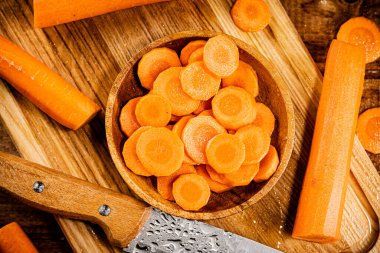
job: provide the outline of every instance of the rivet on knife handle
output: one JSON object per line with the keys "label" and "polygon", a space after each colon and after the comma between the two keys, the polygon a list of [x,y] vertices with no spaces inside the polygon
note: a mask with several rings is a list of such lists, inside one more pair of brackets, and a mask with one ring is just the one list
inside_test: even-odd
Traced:
{"label": "rivet on knife handle", "polygon": [[107,235],[112,244],[123,247],[127,245],[136,235],[149,217],[151,212],[151,208],[139,201],[127,196],[74,177],[60,173],[48,168],[24,160],[15,156],[0,152],[0,188],[5,190],[15,195],[28,204],[39,209],[72,218],[90,221],[101,226]]}

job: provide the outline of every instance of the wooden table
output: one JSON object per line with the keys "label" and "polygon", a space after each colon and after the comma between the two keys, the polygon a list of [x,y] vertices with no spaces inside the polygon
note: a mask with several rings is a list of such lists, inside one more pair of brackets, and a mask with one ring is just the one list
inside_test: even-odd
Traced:
{"label": "wooden table", "polygon": [[[327,0],[323,1],[281,0],[284,6],[319,68],[323,72],[326,55],[329,43],[336,33],[340,24],[350,17],[361,15],[368,17],[376,21],[379,25],[380,17],[376,11],[379,6],[376,0],[361,1],[349,0]],[[39,211],[33,209],[25,205],[1,192],[0,193],[0,227],[10,222],[17,221],[23,228],[41,252],[71,252],[70,247],[52,215]],[[380,66],[379,61],[367,65],[366,80],[361,106],[361,112],[370,107],[380,106]],[[2,123],[0,123],[0,151],[3,151],[14,154],[18,154],[9,136],[6,132]],[[368,154],[380,173],[380,155]],[[23,2],[27,1],[31,7],[31,1],[23,0],[2,0],[5,2],[18,2],[15,6],[28,5]],[[14,14],[4,11],[0,2],[0,15],[6,16]]]}

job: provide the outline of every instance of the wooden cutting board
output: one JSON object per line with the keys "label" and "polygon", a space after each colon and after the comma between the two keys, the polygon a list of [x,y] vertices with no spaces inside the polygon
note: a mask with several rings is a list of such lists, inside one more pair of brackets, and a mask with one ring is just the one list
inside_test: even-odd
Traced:
{"label": "wooden cutting board", "polygon": [[[32,0],[7,0],[0,3],[0,34],[8,38],[45,63],[105,108],[108,92],[117,74],[132,56],[149,43],[166,35],[187,30],[209,30],[222,31],[241,39],[255,47],[274,64],[287,84],[291,94],[295,109],[296,137],[294,150],[289,166],[279,182],[269,194],[257,204],[241,213],[226,218],[208,221],[212,224],[286,252],[298,252],[367,251],[372,248],[373,252],[380,251],[378,232],[380,211],[380,177],[357,139],[355,139],[349,186],[346,199],[340,241],[333,244],[317,244],[291,239],[291,233],[303,177],[305,170],[312,136],[322,77],[283,8],[278,0],[268,0],[273,16],[270,27],[263,31],[253,34],[241,33],[233,24],[229,15],[229,10],[232,4],[232,0],[181,0],[135,8],[52,28],[42,29],[33,29]],[[127,194],[132,194],[115,169],[107,149],[104,127],[104,110],[91,124],[76,132],[67,130],[52,120],[4,82],[0,80],[0,116],[20,153],[24,158]],[[121,250],[111,247],[98,227],[82,222],[56,217],[69,242],[75,252],[117,252]]]}

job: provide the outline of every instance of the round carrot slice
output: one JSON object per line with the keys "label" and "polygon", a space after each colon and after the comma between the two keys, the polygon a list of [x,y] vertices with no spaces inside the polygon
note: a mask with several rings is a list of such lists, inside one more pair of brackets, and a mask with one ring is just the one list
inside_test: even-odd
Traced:
{"label": "round carrot slice", "polygon": [[198,115],[205,110],[207,110],[211,109],[211,104],[212,98],[208,99],[210,100],[203,100],[201,101],[199,107],[192,113]]}
{"label": "round carrot slice", "polygon": [[200,113],[199,116],[212,116],[213,118],[213,114],[211,109],[207,110],[205,110]]}
{"label": "round carrot slice", "polygon": [[193,52],[190,56],[188,60],[188,64],[190,64],[197,61],[203,61],[204,49],[204,47],[200,47],[202,48],[199,48]]}
{"label": "round carrot slice", "polygon": [[204,40],[196,40],[190,42],[181,50],[180,59],[181,62],[183,66],[189,65],[188,64],[188,62],[189,58],[193,52],[199,48],[203,48],[206,43],[206,41]]}
{"label": "round carrot slice", "polygon": [[204,48],[204,55],[203,57],[205,65],[212,73],[221,78],[229,76],[238,68],[239,62],[239,52],[238,48],[234,42],[229,38],[225,35],[218,35],[208,40]]}
{"label": "round carrot slice", "polygon": [[229,182],[225,180],[224,176],[223,176],[224,174],[219,173],[214,170],[211,166],[207,165],[205,166],[207,167],[205,167],[209,175],[212,180],[217,182],[221,184],[228,185],[229,185]]}
{"label": "round carrot slice", "polygon": [[206,147],[206,151],[207,161],[210,166],[219,173],[223,173],[222,174],[234,172],[240,168],[245,159],[245,145],[237,136],[225,133],[214,136],[208,143]]}
{"label": "round carrot slice", "polygon": [[279,159],[278,154],[274,146],[270,145],[269,151],[268,152],[264,158],[260,163],[260,167],[259,171],[255,177],[254,176],[254,181],[258,183],[261,182],[268,180],[274,173],[276,170],[279,164]]}
{"label": "round carrot slice", "polygon": [[190,119],[183,129],[182,135],[182,139],[187,153],[196,163],[200,163],[204,164],[207,162],[205,150],[207,145],[208,141],[218,134],[225,133],[226,131],[213,117],[209,116],[197,116],[197,117]]}
{"label": "round carrot slice", "polygon": [[186,94],[187,94],[192,98],[196,100],[207,100],[214,96],[218,92],[220,85],[221,79],[217,77],[210,72],[206,69],[203,62],[194,62],[185,67],[181,73],[180,77],[181,81],[182,88]]}
{"label": "round carrot slice", "polygon": [[207,204],[208,201],[211,194],[210,189],[206,180],[202,177],[196,174],[186,174],[180,176],[174,181],[173,186],[173,195],[176,202],[181,207],[185,210],[189,210],[194,211],[198,210]]}
{"label": "round carrot slice", "polygon": [[243,89],[239,87],[230,86],[222,89],[215,96],[212,101],[212,108],[213,114],[220,124],[221,124],[226,128],[235,130],[241,127],[252,123],[256,116],[256,111],[254,107],[255,101],[253,97],[249,93]]}
{"label": "round carrot slice", "polygon": [[141,134],[137,141],[136,148],[136,152],[138,157],[140,161],[146,169],[146,170],[156,176],[168,176],[173,173],[181,167],[184,156],[184,146],[181,140],[176,134],[164,127],[156,128],[152,127]]}
{"label": "round carrot slice", "polygon": [[122,132],[128,136],[128,137],[132,135],[134,131],[136,131],[140,126],[136,118],[135,111],[136,106],[138,102],[140,99],[140,97],[135,97],[137,98],[130,99],[127,103],[121,110],[119,119],[120,121],[120,125]]}
{"label": "round carrot slice", "polygon": [[367,110],[361,114],[358,119],[357,128],[357,134],[360,141],[364,148],[368,151],[374,154],[380,154],[380,107],[372,108]]}
{"label": "round carrot slice", "polygon": [[237,27],[246,32],[256,32],[261,30],[265,28],[270,22],[271,18],[271,14],[270,10],[268,6],[264,0],[254,0],[256,1],[248,0],[237,0],[231,10],[231,15],[234,22]]}
{"label": "round carrot slice", "polygon": [[137,141],[142,133],[146,131],[152,127],[148,126],[144,126],[139,128],[127,139],[127,140],[124,144],[123,148],[122,153],[126,166],[133,172],[138,175],[145,176],[151,176],[152,174],[144,168],[137,156],[136,151],[136,147]]}
{"label": "round carrot slice", "polygon": [[169,122],[171,118],[171,107],[169,101],[163,97],[159,95],[148,94],[141,98],[139,102],[137,103],[135,112],[138,123],[142,126],[149,126],[162,127],[166,126]]}
{"label": "round carrot slice", "polygon": [[181,63],[176,52],[171,49],[163,47],[164,48],[156,48],[145,54],[141,59],[138,64],[137,74],[141,83],[144,88],[151,90],[153,87],[153,83],[159,74],[170,67],[180,67]]}
{"label": "round carrot slice", "polygon": [[[181,118],[173,127],[172,131],[180,137],[182,141],[182,135],[183,129],[189,120],[194,117],[193,115],[189,115]],[[197,163],[191,159],[188,155],[185,149],[184,159],[183,163],[189,164],[193,165]]]}
{"label": "round carrot slice", "polygon": [[372,21],[364,17],[356,17],[350,19],[341,26],[337,35],[337,39],[354,45],[364,47],[366,56],[366,63],[372,62],[376,60],[380,57],[380,31],[377,25]]}
{"label": "round carrot slice", "polygon": [[259,91],[258,82],[258,78],[256,72],[252,67],[252,66],[242,61],[239,61],[239,66],[235,72],[231,75],[222,79],[222,87],[235,86],[240,87],[244,89],[254,97],[258,95]]}
{"label": "round carrot slice", "polygon": [[196,110],[199,106],[200,102],[199,100],[195,100],[185,93],[182,88],[180,78],[180,74],[183,68],[181,67],[172,67],[165,70],[159,74],[153,85],[153,93],[160,95],[166,98],[169,102],[172,109],[172,114],[179,116],[181,116],[189,114]]}
{"label": "round carrot slice", "polygon": [[237,171],[231,173],[223,174],[222,175],[223,179],[227,182],[227,184],[235,187],[236,186],[245,186],[249,184],[255,177],[259,171],[259,163],[255,163],[257,164],[246,165],[242,165]]}
{"label": "round carrot slice", "polygon": [[235,135],[241,139],[244,143],[245,147],[245,154],[246,152],[245,160],[242,165],[248,165],[258,163],[262,160],[267,153],[269,149],[270,143],[270,138],[269,134],[259,127],[253,125],[249,125],[242,128],[238,129]]}
{"label": "round carrot slice", "polygon": [[196,173],[204,178],[207,182],[212,192],[221,193],[225,192],[233,188],[233,186],[223,184],[213,180],[212,179],[209,175],[205,167],[207,166],[203,165],[199,165],[197,166],[196,167]]}
{"label": "round carrot slice", "polygon": [[275,118],[272,112],[267,106],[262,103],[257,103],[255,104],[256,112],[256,117],[253,123],[253,125],[260,127],[270,135],[273,133],[275,126]]}

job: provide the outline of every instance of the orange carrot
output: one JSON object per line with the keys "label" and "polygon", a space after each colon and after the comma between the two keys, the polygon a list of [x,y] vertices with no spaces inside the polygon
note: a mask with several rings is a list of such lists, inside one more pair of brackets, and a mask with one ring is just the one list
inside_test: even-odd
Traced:
{"label": "orange carrot", "polygon": [[34,0],[34,27],[42,28],[45,27],[53,26],[78,20],[88,18],[107,13],[137,6],[166,1],[169,0],[131,0],[127,1],[123,0],[100,1],[95,4],[94,2],[86,0],[66,0],[62,1],[50,0]]}
{"label": "orange carrot", "polygon": [[176,134],[164,127],[156,128],[157,127],[152,127],[141,134],[137,141],[136,148],[136,152],[138,157],[140,161],[146,169],[146,170],[156,176],[169,176],[181,167],[184,156],[184,146],[180,138]]}
{"label": "orange carrot", "polygon": [[203,61],[204,49],[204,47],[200,48],[199,48],[193,52],[190,56],[188,60],[188,64],[190,64],[197,61]]}
{"label": "orange carrot", "polygon": [[246,165],[242,165],[238,170],[231,173],[223,174],[221,174],[224,181],[229,185],[234,186],[232,187],[239,186],[244,186],[248,185],[252,181],[259,171],[259,165],[258,163],[256,164]]}
{"label": "orange carrot", "polygon": [[205,110],[200,113],[199,116],[212,116],[213,118],[213,114],[211,109],[207,110]]}
{"label": "orange carrot", "polygon": [[355,131],[363,86],[365,69],[365,52],[363,48],[351,45],[334,39],[328,52],[322,90],[316,120],[310,155],[299,201],[293,233],[293,237],[310,241],[324,243],[336,241],[339,237],[341,221],[348,180]]}
{"label": "orange carrot", "polygon": [[271,17],[270,9],[264,0],[237,0],[231,10],[231,15],[234,22],[237,27],[246,32],[256,32],[263,29],[270,23]]}
{"label": "orange carrot", "polygon": [[213,117],[207,116],[197,116],[197,117],[190,119],[183,129],[182,135],[182,139],[187,153],[196,163],[200,163],[204,164],[207,162],[205,150],[207,145],[208,141],[218,134],[225,133],[226,131]]}
{"label": "orange carrot", "polygon": [[[195,117],[193,115],[189,115],[181,118],[173,127],[172,131],[175,133],[182,139],[182,133],[185,126],[190,119]],[[183,163],[190,164],[191,164],[193,165],[197,163],[191,159],[188,155],[185,149],[184,159]]]}
{"label": "orange carrot", "polygon": [[136,151],[136,145],[138,140],[142,133],[146,131],[152,127],[150,126],[144,126],[139,128],[127,139],[127,140],[124,144],[123,148],[122,153],[126,166],[133,172],[138,175],[145,176],[151,176],[152,174],[151,172],[147,171],[141,163],[137,156]]}
{"label": "orange carrot", "polygon": [[229,76],[222,79],[222,87],[235,86],[240,87],[244,89],[254,97],[258,95],[259,91],[258,82],[258,78],[256,72],[252,67],[252,66],[242,61],[239,61],[239,66],[233,74]]}
{"label": "orange carrot", "polygon": [[161,127],[166,126],[169,122],[171,118],[171,107],[169,101],[163,97],[159,95],[154,95],[148,94],[143,97],[138,101],[135,112],[136,118],[138,122],[141,126],[150,126]]}
{"label": "orange carrot", "polygon": [[180,78],[180,74],[183,68],[181,67],[172,67],[167,69],[160,73],[154,82],[153,87],[153,93],[160,95],[166,98],[169,102],[172,109],[172,114],[179,116],[181,116],[189,114],[196,110],[199,106],[200,102],[199,100],[195,100],[185,93],[182,88]]}
{"label": "orange carrot", "polygon": [[157,190],[162,197],[168,200],[173,201],[174,201],[174,198],[172,194],[172,185],[175,180],[181,175],[186,174],[195,174],[196,172],[194,166],[187,164],[182,164],[182,166],[176,171],[172,174],[168,176],[157,177]]}
{"label": "orange carrot", "polygon": [[221,193],[225,192],[233,188],[233,186],[223,184],[213,180],[212,179],[209,175],[206,169],[206,166],[204,165],[198,165],[197,167],[196,165],[196,170],[197,174],[203,177],[207,182],[212,192]]}
{"label": "orange carrot", "polygon": [[206,171],[207,171],[209,175],[212,180],[224,185],[229,185],[229,182],[225,179],[224,174],[219,173],[212,168],[211,166],[207,165],[206,166]]}
{"label": "orange carrot", "polygon": [[204,46],[206,43],[206,41],[204,40],[197,40],[189,42],[181,51],[180,58],[181,63],[184,66],[188,65],[188,61],[190,56],[193,52],[199,48],[204,47]]}
{"label": "orange carrot", "polygon": [[175,125],[169,125],[165,126],[167,129],[172,130],[174,126]]}
{"label": "orange carrot", "polygon": [[270,146],[270,138],[269,134],[259,127],[253,125],[249,125],[242,128],[238,129],[235,135],[242,140],[245,146],[245,150],[246,154],[244,163],[242,164],[246,165],[258,163],[264,158],[268,151]]}
{"label": "orange carrot", "polygon": [[130,99],[127,103],[122,109],[120,113],[120,118],[119,116],[121,131],[122,129],[123,133],[127,135],[128,137],[132,135],[134,131],[136,131],[140,126],[136,118],[135,111],[136,106],[141,97],[135,97],[137,98]]}
{"label": "orange carrot", "polygon": [[218,120],[218,122],[226,128],[235,130],[241,127],[249,124],[253,122],[256,116],[256,110],[254,106],[255,102],[253,97],[249,93],[243,89],[239,87],[229,86],[221,89],[212,101],[212,109],[214,117]]}
{"label": "orange carrot", "polygon": [[348,20],[341,26],[337,35],[337,39],[354,45],[364,47],[366,55],[366,63],[372,62],[376,60],[380,57],[380,31],[376,23],[364,17],[356,17]]}
{"label": "orange carrot", "polygon": [[196,174],[185,174],[180,176],[174,181],[173,185],[173,189],[172,193],[177,204],[185,210],[197,211],[198,210],[207,204],[208,201],[211,194],[210,189],[206,180],[202,177]]}
{"label": "orange carrot", "polygon": [[229,38],[225,35],[218,35],[208,40],[204,48],[204,57],[203,57],[205,65],[209,71],[221,78],[229,76],[238,68],[239,62],[239,52],[238,48],[234,42]]}
{"label": "orange carrot", "polygon": [[374,154],[380,154],[380,107],[372,108],[367,110],[361,114],[358,119],[357,128],[356,132],[360,141],[365,149],[370,152]]}
{"label": "orange carrot", "polygon": [[0,36],[0,77],[2,77],[40,109],[62,125],[71,129],[76,130],[91,120],[97,113],[100,109],[100,107],[74,87],[67,82],[61,77],[46,66],[8,40]]}
{"label": "orange carrot", "polygon": [[271,145],[268,152],[261,162],[260,163],[260,167],[259,171],[255,177],[254,176],[254,181],[258,183],[262,182],[267,180],[273,175],[277,168],[279,163],[279,159],[277,151],[274,146]]}
{"label": "orange carrot", "polygon": [[192,113],[198,115],[205,110],[207,110],[211,109],[211,104],[212,98],[208,99],[210,100],[203,100],[201,101],[199,107]]}
{"label": "orange carrot", "polygon": [[255,104],[256,112],[256,117],[253,123],[253,125],[260,127],[270,135],[273,133],[275,126],[275,118],[272,112],[267,106],[262,103],[257,103]]}
{"label": "orange carrot", "polygon": [[207,143],[206,150],[206,155],[208,164],[213,167],[213,169],[222,174],[229,173],[236,171],[240,168],[245,159],[245,145],[237,136],[225,133],[219,134],[214,137]]}
{"label": "orange carrot", "polygon": [[180,77],[183,91],[187,94],[192,98],[196,100],[207,100],[214,96],[218,92],[220,85],[221,79],[217,77],[210,72],[206,69],[203,62],[194,62],[194,63],[187,65],[181,73]]}
{"label": "orange carrot", "polygon": [[137,73],[142,86],[150,91],[153,87],[153,84],[159,74],[165,70],[171,67],[181,67],[181,63],[176,52],[174,50],[164,47],[162,48],[157,48],[153,49],[149,52],[144,55],[139,62],[138,65]]}
{"label": "orange carrot", "polygon": [[20,252],[27,253],[38,253],[38,251],[30,240],[21,228],[16,222],[13,222],[5,226],[0,229],[0,252],[5,253],[16,253]]}

